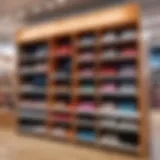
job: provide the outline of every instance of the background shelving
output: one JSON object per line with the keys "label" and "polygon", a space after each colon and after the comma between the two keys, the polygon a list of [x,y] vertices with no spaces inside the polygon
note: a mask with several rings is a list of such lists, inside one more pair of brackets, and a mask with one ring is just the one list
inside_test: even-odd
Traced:
{"label": "background shelving", "polygon": [[12,66],[15,61],[15,57],[13,55],[13,57],[8,55],[8,56],[3,53],[1,53],[0,58],[0,68],[1,66],[0,75],[0,106],[0,112],[3,111],[13,111],[14,107],[13,105],[14,103],[14,97],[15,81],[14,82],[15,75],[15,68],[16,67]]}
{"label": "background shelving", "polygon": [[154,106],[154,108],[158,108],[159,110],[160,103],[159,99],[158,96],[159,98],[160,86],[159,80],[160,74],[160,66],[159,62],[160,58],[160,47],[158,46],[153,46],[150,51],[150,57],[149,62],[151,69],[151,77],[152,75],[151,84],[151,90],[152,102],[152,106]]}
{"label": "background shelving", "polygon": [[0,128],[5,128],[10,129],[14,127],[15,125],[15,118],[16,120],[15,113],[15,108],[14,104],[16,99],[15,92],[16,87],[15,76],[15,64],[16,58],[13,54],[7,55],[7,53],[1,52],[0,57]]}

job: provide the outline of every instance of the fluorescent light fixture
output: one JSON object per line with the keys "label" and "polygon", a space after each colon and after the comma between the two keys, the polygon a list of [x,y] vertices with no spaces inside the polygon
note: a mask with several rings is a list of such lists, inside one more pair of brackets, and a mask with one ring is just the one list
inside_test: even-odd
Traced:
{"label": "fluorescent light fixture", "polygon": [[36,6],[32,8],[33,13],[37,14],[41,12],[41,10],[42,10],[40,6]]}
{"label": "fluorescent light fixture", "polygon": [[11,16],[8,15],[4,16],[4,17],[0,19],[1,23],[4,23],[12,21],[11,20]]}
{"label": "fluorescent light fixture", "polygon": [[57,0],[58,4],[64,5],[62,4],[66,3],[66,0]]}
{"label": "fluorescent light fixture", "polygon": [[44,4],[46,9],[50,10],[54,8],[55,6],[55,5],[54,1],[49,1]]}
{"label": "fluorescent light fixture", "polygon": [[19,11],[17,14],[17,18],[20,19],[24,18],[26,16],[26,12],[23,10]]}

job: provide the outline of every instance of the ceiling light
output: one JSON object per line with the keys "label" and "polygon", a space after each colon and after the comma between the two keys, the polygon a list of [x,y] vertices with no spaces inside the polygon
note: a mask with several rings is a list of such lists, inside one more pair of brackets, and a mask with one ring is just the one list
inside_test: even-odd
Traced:
{"label": "ceiling light", "polygon": [[62,4],[66,3],[66,0],[57,0],[58,3],[62,5]]}
{"label": "ceiling light", "polygon": [[46,9],[50,10],[54,8],[55,7],[55,3],[53,1],[49,1],[44,4]]}
{"label": "ceiling light", "polygon": [[17,17],[18,19],[22,19],[26,16],[26,12],[23,10],[22,10],[17,13]]}
{"label": "ceiling light", "polygon": [[40,6],[36,6],[32,8],[33,13],[37,14],[41,12],[41,10],[42,10]]}
{"label": "ceiling light", "polygon": [[2,18],[1,17],[1,22],[6,23],[11,21],[11,16],[7,15],[5,16]]}

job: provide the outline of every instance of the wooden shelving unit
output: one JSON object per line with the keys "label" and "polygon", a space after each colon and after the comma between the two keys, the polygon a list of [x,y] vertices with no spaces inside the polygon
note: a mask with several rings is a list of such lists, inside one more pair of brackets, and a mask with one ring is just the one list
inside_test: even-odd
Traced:
{"label": "wooden shelving unit", "polygon": [[147,104],[145,91],[144,62],[145,57],[142,51],[140,36],[140,18],[138,6],[134,4],[129,4],[124,6],[101,10],[78,16],[68,18],[42,25],[18,30],[16,39],[19,50],[19,78],[20,82],[19,86],[18,95],[19,120],[18,127],[22,132],[34,133],[44,135],[55,138],[64,139],[74,142],[81,142],[94,144],[100,147],[117,149],[137,153],[143,156],[147,156],[147,143],[146,126],[147,120],[146,108]]}

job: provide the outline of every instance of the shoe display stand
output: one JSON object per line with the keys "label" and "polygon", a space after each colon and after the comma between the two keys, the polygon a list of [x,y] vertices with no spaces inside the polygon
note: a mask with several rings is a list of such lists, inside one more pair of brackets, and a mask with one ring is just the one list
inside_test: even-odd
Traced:
{"label": "shoe display stand", "polygon": [[33,133],[37,135],[43,135],[77,143],[78,142],[90,144],[102,148],[109,148],[136,153],[142,156],[146,156],[147,150],[147,136],[146,132],[147,115],[146,111],[147,105],[145,86],[145,77],[143,73],[145,64],[140,35],[140,20],[139,9],[136,4],[128,4],[123,6],[100,10],[77,16],[51,22],[43,25],[30,27],[22,29],[17,32],[16,39],[19,50],[19,67],[18,76],[19,80],[18,95],[18,129],[24,133]]}

